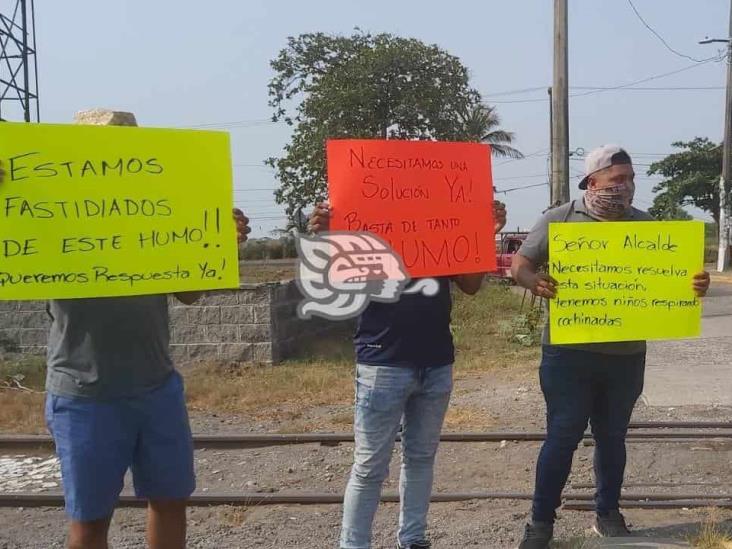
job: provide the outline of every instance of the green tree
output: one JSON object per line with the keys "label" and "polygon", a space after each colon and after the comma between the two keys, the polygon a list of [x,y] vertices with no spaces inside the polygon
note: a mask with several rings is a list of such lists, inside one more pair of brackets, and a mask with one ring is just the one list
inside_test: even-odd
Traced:
{"label": "green tree", "polygon": [[460,140],[481,142],[491,145],[493,155],[498,157],[523,158],[523,154],[511,146],[514,138],[514,133],[500,129],[500,118],[493,106],[479,104],[472,107],[467,113],[462,115],[463,133]]}
{"label": "green tree", "polygon": [[679,203],[677,197],[673,196],[669,193],[663,193],[655,198],[653,204],[648,210],[651,215],[657,219],[665,221],[670,220],[690,220],[693,218]]}
{"label": "green tree", "polygon": [[372,35],[358,30],[348,37],[317,33],[288,38],[288,44],[271,63],[275,75],[269,85],[270,104],[274,110],[273,121],[282,120],[294,127],[292,136],[280,158],[269,158],[266,162],[275,169],[280,184],[275,193],[276,202],[286,205],[286,213],[292,220],[297,210],[327,198],[325,143],[328,138],[385,138],[431,140],[484,140],[499,145],[496,154],[515,155],[506,147],[512,136],[497,129],[498,119],[491,110],[478,131],[469,134],[466,123],[480,103],[480,94],[470,86],[468,70],[458,59],[436,46],[387,34]]}
{"label": "green tree", "polygon": [[719,220],[719,181],[722,164],[722,148],[708,139],[698,137],[688,142],[675,142],[671,146],[680,150],[651,165],[647,175],[662,175],[665,179],[653,188],[654,193],[658,193],[649,212],[659,219],[686,219],[690,216],[682,208],[691,205],[710,213],[717,224]]}

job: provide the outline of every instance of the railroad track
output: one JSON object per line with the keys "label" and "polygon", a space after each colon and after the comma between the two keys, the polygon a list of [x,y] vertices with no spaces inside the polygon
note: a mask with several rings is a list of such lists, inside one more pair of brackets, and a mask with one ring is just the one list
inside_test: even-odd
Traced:
{"label": "railroad track", "polygon": [[[303,433],[295,434],[193,435],[195,448],[236,449],[247,449],[286,445],[319,444],[327,446],[353,442],[354,438],[352,433]],[[648,440],[652,441],[689,439],[732,439],[732,422],[636,422],[630,424],[627,439],[634,441]],[[543,441],[546,437],[545,432],[455,432],[442,434],[440,438],[441,442],[514,442]],[[49,435],[0,435],[0,449],[14,448],[47,449],[53,448],[53,441]],[[586,434],[583,439],[591,441],[592,435]]]}
{"label": "railroad track", "polygon": [[[279,493],[194,494],[189,500],[189,507],[233,506],[240,507],[274,505],[323,505],[343,503],[343,495],[335,493],[283,492]],[[621,508],[643,508],[654,509],[714,507],[732,509],[732,495],[675,494],[661,493],[636,494],[629,493],[621,497]],[[0,507],[18,508],[55,507],[64,507],[64,501],[62,493],[33,494],[21,493],[0,493]],[[444,492],[431,495],[431,503],[441,503],[486,500],[531,500],[533,495],[527,492]],[[569,510],[594,511],[593,494],[568,492],[564,497],[565,502],[563,508]],[[128,495],[122,495],[118,503],[118,508],[138,508],[147,506],[147,501]],[[382,493],[381,502],[395,503],[399,501],[399,493]]]}
{"label": "railroad track", "polygon": [[[294,434],[195,435],[194,443],[197,448],[246,449],[288,445],[317,444],[332,446],[353,442],[353,433],[306,433]],[[634,422],[629,425],[628,440],[639,442],[654,442],[706,439],[732,439],[732,422]],[[268,493],[194,494],[188,504],[193,507],[205,507],[222,505],[239,506],[341,504],[344,495],[332,493],[291,492]],[[662,509],[711,507],[732,508],[732,494],[646,493],[628,493],[622,495],[621,506],[627,508]],[[442,433],[441,442],[514,442],[543,441],[547,435],[542,432],[469,432],[465,433]],[[0,493],[0,507],[63,507],[63,495],[59,493],[30,494],[26,493]],[[434,493],[431,502],[456,502],[474,500],[532,500],[532,493],[477,491]],[[0,435],[0,449],[53,449],[52,437],[42,435]],[[593,494],[573,491],[565,494],[564,510],[594,511]],[[125,494],[119,501],[119,507],[145,507],[146,501]],[[383,493],[381,502],[399,502],[398,493]],[[593,489],[592,485],[584,484],[573,487],[577,489]],[[591,440],[591,435],[587,434],[583,439]]]}

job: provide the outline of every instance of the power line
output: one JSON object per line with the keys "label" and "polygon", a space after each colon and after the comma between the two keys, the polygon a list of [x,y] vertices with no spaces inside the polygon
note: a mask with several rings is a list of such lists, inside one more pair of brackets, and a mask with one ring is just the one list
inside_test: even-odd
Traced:
{"label": "power line", "polygon": [[718,59],[716,56],[673,71],[648,77],[626,84],[599,89],[577,94],[570,95],[570,97],[575,97],[592,95],[609,91],[623,89],[647,82],[681,73]]}
{"label": "power line", "polygon": [[547,147],[542,149],[538,150],[529,154],[525,155],[521,158],[515,158],[511,159],[495,164],[495,167],[503,165],[514,162],[523,160],[534,157],[540,155],[547,155],[548,151]]}
{"label": "power line", "polygon": [[543,182],[541,183],[521,186],[505,189],[495,191],[496,194],[505,194],[516,191],[543,186],[548,186],[548,182]]}
{"label": "power line", "polygon": [[539,87],[526,88],[520,89],[510,90],[488,94],[488,97],[495,97],[509,95],[518,95],[538,91],[542,91],[540,90],[546,91],[547,87],[545,86],[537,86]]}
{"label": "power line", "polygon": [[[594,87],[588,91],[581,93],[570,94],[569,98],[587,96],[610,91],[625,90],[640,84],[654,80],[663,78],[684,72],[703,65],[712,61],[719,60],[720,56],[715,56],[695,63],[676,70],[651,76],[624,84],[614,86]],[[519,100],[509,100],[489,101],[492,103],[500,103],[504,104],[511,103],[526,103],[547,102],[549,97],[542,98]]]}
{"label": "power line", "polygon": [[[629,86],[619,89],[615,87],[607,86],[570,86],[569,90],[607,90],[630,91],[699,91],[724,90],[725,86],[655,86],[657,87],[647,86],[643,87],[637,86]],[[520,95],[524,92],[521,90],[509,92],[510,91],[487,95],[488,100],[493,97],[512,95]],[[526,91],[532,90],[545,89],[544,88],[535,88],[527,89]],[[537,101],[537,99],[533,99],[530,101]]]}
{"label": "power line", "polygon": [[[668,86],[670,87],[625,87],[618,91],[697,91],[720,90],[726,89],[724,86],[682,86],[674,87]],[[611,90],[617,88],[583,86],[585,87],[580,86],[576,87],[572,87],[569,89],[588,90]]]}
{"label": "power line", "polygon": [[630,6],[637,17],[646,28],[655,36],[656,36],[667,49],[674,54],[680,57],[688,59],[697,63],[701,63],[705,61],[698,59],[682,53],[678,51],[671,47],[668,43],[655,29],[651,27],[641,15],[631,0],[627,0]]}
{"label": "power line", "polygon": [[528,179],[542,177],[546,177],[545,172],[540,174],[522,175],[506,177],[496,178],[493,179],[494,182],[521,179]]}

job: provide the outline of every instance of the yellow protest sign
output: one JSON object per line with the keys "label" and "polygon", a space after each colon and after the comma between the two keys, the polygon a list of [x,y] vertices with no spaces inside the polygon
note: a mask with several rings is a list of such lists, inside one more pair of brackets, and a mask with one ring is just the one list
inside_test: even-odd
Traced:
{"label": "yellow protest sign", "polygon": [[6,178],[0,186],[0,300],[13,300],[120,296],[239,287],[236,237],[232,213],[232,179],[228,135],[224,133],[124,127],[0,123],[0,154]]}
{"label": "yellow protest sign", "polygon": [[559,282],[556,299],[550,300],[550,339],[552,344],[564,344],[684,338],[698,336],[701,328],[701,303],[692,290],[692,277],[703,270],[704,226],[702,222],[590,222],[584,223],[551,223],[549,233],[549,274]]}

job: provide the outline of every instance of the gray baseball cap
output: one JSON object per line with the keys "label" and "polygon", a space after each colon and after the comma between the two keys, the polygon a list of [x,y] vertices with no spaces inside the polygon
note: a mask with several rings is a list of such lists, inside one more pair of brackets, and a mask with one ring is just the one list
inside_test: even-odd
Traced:
{"label": "gray baseball cap", "polygon": [[588,183],[588,178],[593,174],[599,171],[607,168],[613,165],[632,164],[632,161],[628,153],[622,147],[612,144],[608,144],[595,149],[588,154],[585,160],[585,177],[579,182],[579,189],[586,190]]}

